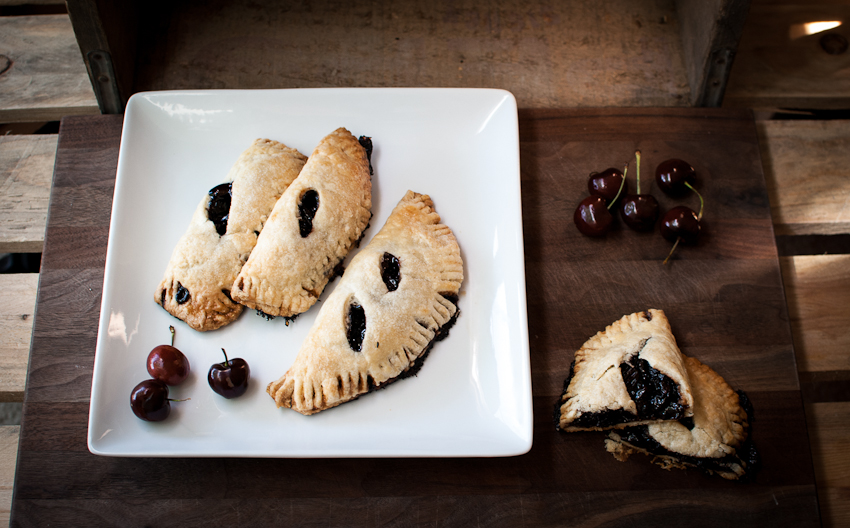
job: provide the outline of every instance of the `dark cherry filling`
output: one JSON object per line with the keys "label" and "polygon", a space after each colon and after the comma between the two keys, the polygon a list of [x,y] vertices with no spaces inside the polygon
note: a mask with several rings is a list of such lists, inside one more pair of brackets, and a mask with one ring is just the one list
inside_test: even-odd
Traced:
{"label": "dark cherry filling", "polygon": [[217,185],[209,191],[208,218],[214,223],[217,233],[221,236],[226,233],[232,196],[232,182]]}
{"label": "dark cherry filling", "polygon": [[622,375],[629,394],[636,404],[639,416],[644,418],[679,419],[683,417],[684,411],[677,385],[672,379],[650,366],[648,362],[635,356],[631,361],[620,365]]}
{"label": "dark cherry filling", "polygon": [[364,136],[360,136],[358,141],[363,147],[366,151],[367,159],[369,160],[370,174],[371,175],[373,174],[373,170],[371,162],[371,159],[373,148],[371,137]]}
{"label": "dark cherry filling", "polygon": [[[737,391],[740,404],[747,414],[748,432],[748,437],[742,446],[736,449],[736,453],[717,458],[698,457],[671,452],[650,436],[646,425],[625,428],[618,433],[624,442],[655,455],[671,457],[685,464],[709,471],[731,471],[731,466],[740,465],[745,470],[745,476],[752,476],[760,467],[760,458],[750,433],[750,425],[754,419],[752,412],[752,406],[746,394],[742,391]],[[689,423],[680,419],[681,423],[690,429],[694,427],[692,418]]]}
{"label": "dark cherry filling", "polygon": [[383,281],[390,292],[397,290],[401,279],[400,268],[400,263],[397,257],[389,253],[385,252],[381,262],[381,274]]}
{"label": "dark cherry filling", "polygon": [[341,259],[330,272],[329,281],[330,282],[334,281],[338,277],[342,277],[344,273],[345,269],[343,262],[343,259]]}
{"label": "dark cherry filling", "polygon": [[365,310],[355,302],[350,304],[347,319],[347,328],[346,333],[349,344],[352,350],[356,352],[360,352],[362,348],[362,344],[366,331],[366,319]]}
{"label": "dark cherry filling", "polygon": [[175,299],[178,304],[183,304],[189,301],[191,297],[190,292],[178,281],[176,290]]}
{"label": "dark cherry filling", "polygon": [[[682,419],[684,412],[684,407],[680,402],[678,387],[672,379],[652,367],[643,359],[635,357],[630,360],[632,364],[624,363],[620,365],[622,375],[630,396],[636,403],[638,412],[637,416],[623,409],[609,410],[596,413],[585,413],[573,421],[571,425],[584,428],[605,427],[638,420],[655,418],[668,419]],[[565,394],[574,375],[575,360],[573,361],[560,398],[555,402],[554,419],[556,430],[560,430],[560,408],[563,403],[563,394]]]}
{"label": "dark cherry filling", "polygon": [[312,231],[313,227],[313,220],[319,207],[319,196],[316,190],[311,189],[304,192],[298,205],[298,217],[300,234],[302,238],[306,238]]}

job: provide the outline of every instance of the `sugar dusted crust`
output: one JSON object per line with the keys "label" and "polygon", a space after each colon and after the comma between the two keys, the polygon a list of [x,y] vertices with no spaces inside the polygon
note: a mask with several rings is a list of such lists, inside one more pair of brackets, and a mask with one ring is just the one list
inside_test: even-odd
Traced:
{"label": "sugar dusted crust", "polygon": [[[311,155],[298,178],[287,190],[276,204],[250,258],[232,283],[231,294],[234,300],[250,308],[259,310],[270,316],[292,317],[309,309],[318,299],[328,282],[334,275],[334,269],[345,257],[366,228],[371,217],[371,181],[369,160],[365,149],[352,134],[341,127],[324,138]],[[300,235],[298,205],[310,189],[318,193],[319,205],[314,218],[312,231],[305,238]]]}
{"label": "sugar dusted crust", "polygon": [[[433,342],[458,314],[456,301],[463,278],[463,264],[455,235],[441,221],[429,197],[409,191],[396,207],[379,233],[352,260],[340,282],[323,305],[291,368],[279,379],[268,386],[267,391],[279,407],[287,407],[303,414],[308,415],[345,403],[402,377],[420,362]],[[362,307],[367,321],[361,351],[354,351],[347,338],[347,313],[353,302]],[[382,277],[380,263],[385,252],[394,255],[400,261],[401,279],[396,290],[390,292]]]}
{"label": "sugar dusted crust", "polygon": [[[175,247],[163,278],[154,295],[154,300],[170,313],[196,330],[203,331],[216,329],[235,320],[244,308],[229,297],[233,282],[256,244],[257,238],[277,200],[297,177],[306,160],[305,156],[281,143],[266,139],[257,139],[240,156],[228,174],[226,182],[232,182],[232,196],[226,233],[220,236],[208,215],[209,195],[205,193],[199,204],[185,233]],[[179,286],[189,292],[189,300],[183,303],[177,301]]]}

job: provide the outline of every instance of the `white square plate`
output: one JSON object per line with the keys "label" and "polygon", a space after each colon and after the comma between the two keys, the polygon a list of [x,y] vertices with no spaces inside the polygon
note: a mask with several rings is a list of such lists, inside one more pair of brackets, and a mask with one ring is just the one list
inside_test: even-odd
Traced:
{"label": "white square plate", "polygon": [[[528,452],[532,442],[531,381],[527,326],[520,191],[518,124],[515,98],[507,91],[479,89],[305,89],[294,90],[150,92],[133,95],[126,108],[114,195],[90,407],[88,445],[92,453],[111,456],[250,457],[418,457],[509,456]],[[199,198],[223,180],[240,153],[259,137],[278,140],[308,156],[321,138],[340,126],[373,139],[373,218],[360,247],[368,243],[408,189],[431,196],[442,219],[457,235],[465,265],[465,278],[460,294],[461,314],[447,339],[436,344],[418,375],[333,409],[309,417],[276,406],[264,388],[287,371],[322,302],[287,327],[282,317],[269,322],[247,310],[231,325],[205,334],[193,330],[155,304],[153,297],[174,247],[188,225]],[[165,422],[150,423],[137,419],[128,405],[131,389],[148,376],[145,366],[147,355],[154,346],[170,342],[169,324],[176,326],[176,346],[188,356],[193,370],[186,382],[171,389],[171,398],[190,400],[172,403],[172,413]],[[229,401],[215,394],[205,381],[210,365],[224,360],[220,348],[249,362],[252,378],[247,394]],[[334,289],[336,281],[325,290],[323,299]]]}

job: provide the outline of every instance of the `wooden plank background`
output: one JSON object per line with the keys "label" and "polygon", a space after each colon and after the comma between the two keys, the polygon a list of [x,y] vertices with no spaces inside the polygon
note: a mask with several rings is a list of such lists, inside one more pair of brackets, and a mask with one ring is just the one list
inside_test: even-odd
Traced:
{"label": "wooden plank background", "polygon": [[38,253],[42,252],[49,199],[57,141],[57,135],[13,135],[0,137],[0,252],[17,253]]}
{"label": "wooden plank background", "polygon": [[92,114],[100,112],[67,15],[42,15],[0,17],[0,49],[10,63],[10,67],[0,74],[0,123],[54,121],[68,115]]}
{"label": "wooden plank background", "polygon": [[212,88],[405,87],[497,87],[512,91],[521,107],[624,106],[688,106],[690,91],[681,52],[681,39],[672,0],[530,3],[519,0],[486,0],[379,3],[293,4],[262,0],[240,0],[224,2],[191,1],[172,4],[150,12],[140,36],[135,90]]}
{"label": "wooden plank background", "polygon": [[850,3],[843,0],[753,0],[729,80],[723,107],[811,109],[850,109],[850,79],[846,74],[850,64],[850,53],[833,55],[825,52],[819,43],[825,32],[809,35],[800,34],[802,24],[819,21],[843,21],[842,25],[827,32],[850,39]]}

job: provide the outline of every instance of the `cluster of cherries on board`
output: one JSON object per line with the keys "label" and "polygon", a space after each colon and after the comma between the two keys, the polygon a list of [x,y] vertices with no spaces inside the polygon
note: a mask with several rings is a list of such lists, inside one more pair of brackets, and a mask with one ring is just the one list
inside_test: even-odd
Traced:
{"label": "cluster of cherries on board", "polygon": [[[142,420],[156,422],[165,420],[169,415],[172,401],[185,401],[169,399],[169,387],[182,383],[189,375],[190,365],[187,357],[174,346],[175,328],[170,326],[172,337],[171,345],[159,345],[150,352],[147,359],[147,370],[151,377],[135,386],[130,397],[131,408],[136,416]],[[228,399],[240,396],[246,392],[250,375],[250,370],[246,361],[240,358],[229,360],[223,347],[225,362],[212,364],[207,376],[210,387],[218,394]]]}
{"label": "cluster of cherries on board", "polygon": [[[640,190],[640,151],[636,151],[636,193],[630,194],[627,180],[628,162],[623,172],[612,167],[600,173],[591,173],[588,182],[589,196],[581,201],[574,214],[574,221],[581,234],[594,237],[604,236],[611,229],[613,221],[612,208],[617,207],[625,224],[636,231],[652,231],[660,214],[660,207],[655,197],[650,194],[642,194]],[[690,191],[696,193],[700,201],[700,208],[698,213],[685,206],[677,206],[666,212],[662,219],[660,230],[662,236],[675,244],[664,261],[665,265],[679,243],[694,244],[699,237],[704,204],[702,196],[693,186],[696,173],[690,164],[680,159],[668,159],[657,166],[655,174],[656,183],[668,196],[680,198]]]}

